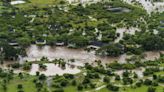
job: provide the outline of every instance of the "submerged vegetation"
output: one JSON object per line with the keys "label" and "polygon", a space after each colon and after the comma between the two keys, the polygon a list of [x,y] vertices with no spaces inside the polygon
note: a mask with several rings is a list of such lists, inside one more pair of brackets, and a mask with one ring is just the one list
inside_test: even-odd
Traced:
{"label": "submerged vegetation", "polygon": [[[124,64],[121,64],[117,62],[114,62],[109,64],[103,65],[101,61],[95,61],[95,66],[92,65],[88,63],[84,64],[86,65],[82,68],[82,72],[74,75],[72,74],[57,75],[55,76],[47,77],[39,72],[38,73],[37,71],[35,76],[30,75],[26,73],[21,73],[15,74],[14,75],[13,70],[2,71],[2,69],[1,68],[0,75],[1,80],[0,84],[1,86],[0,88],[2,92],[27,92],[33,90],[33,92],[69,92],[84,91],[108,92],[116,91],[127,92],[138,90],[142,92],[153,92],[148,90],[154,90],[154,92],[162,92],[163,90],[163,86],[164,80],[163,82],[164,67],[160,65],[164,64],[164,55],[161,54],[160,58],[154,61],[136,62],[132,61],[128,63]],[[40,61],[40,63],[42,62],[44,61]],[[63,61],[59,61],[57,62],[61,62]]]}
{"label": "submerged vegetation", "polygon": [[[136,4],[130,4],[126,3],[121,0],[104,0],[100,2],[90,2],[88,3],[80,2],[71,3],[67,1],[59,0],[26,0],[17,4],[11,2],[17,2],[12,0],[0,0],[0,92],[78,92],[132,92],[164,92],[164,57],[163,53],[164,49],[164,13],[154,12],[148,14],[146,10]],[[48,57],[44,56],[42,58],[39,56],[39,52],[30,50],[33,53],[38,54],[38,57],[33,55],[29,56],[36,60],[26,59],[29,57],[28,51],[28,47],[33,44],[37,45],[40,51],[46,45],[53,47],[65,47],[76,50],[84,50],[89,53],[90,56],[85,59],[87,57],[80,56],[82,61],[87,60],[81,64],[76,64],[79,60],[76,58],[66,60],[53,56]],[[122,55],[126,55],[127,57],[124,62],[113,61],[105,62],[98,60],[90,62],[88,58],[94,54],[90,54],[93,53],[99,57],[103,58],[108,57],[114,57],[112,58],[122,57]],[[148,51],[155,51],[160,53],[159,57],[152,60],[145,59],[144,53]],[[164,2],[161,0],[152,0],[155,2]],[[46,52],[42,55],[53,54],[49,52]],[[50,48],[53,52],[58,50]],[[78,71],[73,72],[74,68]],[[84,54],[83,51],[78,53]],[[63,53],[68,54],[73,55],[70,53]]]}

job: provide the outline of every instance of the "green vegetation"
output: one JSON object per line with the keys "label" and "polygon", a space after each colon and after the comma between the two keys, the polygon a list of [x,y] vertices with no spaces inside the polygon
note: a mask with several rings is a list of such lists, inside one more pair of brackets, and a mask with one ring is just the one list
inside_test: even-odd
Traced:
{"label": "green vegetation", "polygon": [[[120,92],[118,91],[125,92],[132,92],[130,91],[139,92],[137,91],[146,92],[152,92],[152,91],[149,90],[154,90],[153,92],[161,92],[163,91],[164,78],[163,74],[164,70],[163,71],[164,67],[158,67],[161,66],[159,65],[164,63],[164,59],[163,55],[158,59],[154,61],[150,61],[140,62],[140,67],[137,61],[132,67],[132,63],[130,62],[126,64],[120,64],[116,62],[108,64],[107,63],[104,67],[101,62],[102,61],[95,61],[95,66],[90,65],[92,64],[86,63],[85,65],[82,69],[82,72],[74,75],[72,74],[65,74],[61,76],[58,75],[50,77],[47,77],[39,72],[36,72],[36,76],[29,75],[24,72],[16,74],[14,74],[12,70],[3,71],[1,68],[0,75],[0,81],[1,79],[0,86],[1,92],[17,92],[21,91],[26,92],[33,90],[33,92],[54,92],[58,91],[63,92],[76,92],[77,90],[82,92],[85,91],[107,92],[114,92],[112,91]],[[139,74],[135,72],[135,70],[140,68],[144,68],[145,67],[144,71],[138,70],[142,73],[143,71],[143,74]],[[48,62],[48,60],[44,57],[43,57],[40,62],[42,63],[44,62]],[[120,74],[119,75],[117,71],[121,71],[120,70],[124,71]],[[58,60],[58,62],[63,62],[62,60]],[[35,62],[38,63],[39,61]],[[140,76],[143,75],[143,77]]]}
{"label": "green vegetation", "polygon": [[[26,0],[25,4],[11,5],[9,0],[0,0],[0,67],[7,66],[6,69],[0,68],[0,92],[71,92],[85,92],[83,91],[103,92],[164,92],[164,56],[161,52],[160,58],[153,60],[143,61],[144,56],[142,55],[144,51],[164,51],[164,13],[152,13],[150,17],[141,7],[130,5],[119,0],[112,0],[89,4],[84,5],[80,3],[76,5],[68,4],[68,2],[61,0]],[[41,46],[47,45],[56,46],[66,46],[72,48],[84,48],[88,51],[93,50],[87,47],[96,47],[96,55],[117,57],[126,53],[132,56],[126,60],[128,63],[120,63],[116,61],[111,63],[104,64],[100,60],[96,60],[93,64],[87,63],[82,67],[79,68],[83,71],[78,74],[70,74],[58,75],[49,77],[37,71],[35,77],[26,73],[31,69],[32,64],[39,64],[39,70],[46,71],[47,67],[44,63],[51,63],[59,66],[60,68],[65,69],[69,63],[75,62],[74,58],[67,62],[63,59],[55,59],[50,62],[47,57],[42,57],[40,61],[30,62],[27,61],[22,64],[16,62],[19,56],[26,56],[26,48],[32,44],[35,44]],[[133,27],[140,30],[131,34],[127,32],[121,33],[116,32],[118,28],[125,28],[127,31]],[[21,71],[20,73],[15,73],[17,69]],[[122,38],[117,42],[115,41],[119,38]],[[162,0],[154,0],[154,2],[160,1]],[[6,61],[11,61],[9,65]],[[139,71],[139,74],[136,72]]]}

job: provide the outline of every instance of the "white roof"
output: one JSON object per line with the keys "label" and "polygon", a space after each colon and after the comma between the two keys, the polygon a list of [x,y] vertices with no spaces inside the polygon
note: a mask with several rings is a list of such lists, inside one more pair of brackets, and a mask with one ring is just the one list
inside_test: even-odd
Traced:
{"label": "white roof", "polygon": [[19,0],[17,1],[11,1],[11,5],[13,5],[25,3],[25,1]]}

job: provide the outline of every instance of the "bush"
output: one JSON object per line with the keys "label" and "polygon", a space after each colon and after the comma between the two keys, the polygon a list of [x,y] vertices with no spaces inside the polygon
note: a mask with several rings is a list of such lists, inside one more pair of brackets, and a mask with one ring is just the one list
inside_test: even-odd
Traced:
{"label": "bush", "polygon": [[123,82],[126,86],[128,84],[132,84],[133,83],[133,79],[125,77],[123,78]]}
{"label": "bush", "polygon": [[77,83],[76,80],[73,80],[71,84],[74,86],[76,86]]}
{"label": "bush", "polygon": [[39,80],[46,80],[46,76],[43,74],[42,73],[39,77]]}
{"label": "bush", "polygon": [[82,84],[86,84],[90,83],[90,79],[88,78],[84,78],[83,82],[82,83]]}
{"label": "bush", "polygon": [[119,81],[121,79],[119,75],[116,75],[115,78],[115,80]]}
{"label": "bush", "polygon": [[144,82],[145,85],[152,85],[152,81],[148,79],[147,78]]}
{"label": "bush", "polygon": [[159,81],[157,82],[164,83],[164,76],[159,76],[158,80]]}
{"label": "bush", "polygon": [[107,87],[109,90],[114,91],[119,91],[119,87],[115,86],[111,84],[108,84]]}
{"label": "bush", "polygon": [[19,90],[18,92],[25,92],[23,90]]}
{"label": "bush", "polygon": [[110,81],[109,77],[106,77],[106,75],[103,79],[104,82],[109,83]]}
{"label": "bush", "polygon": [[157,79],[157,75],[153,75],[153,79],[156,80]]}
{"label": "bush", "polygon": [[73,79],[74,77],[74,75],[72,74],[64,74],[63,76],[67,79]]}
{"label": "bush", "polygon": [[15,68],[20,68],[21,65],[19,63],[15,63],[11,65],[11,67],[17,69]]}
{"label": "bush", "polygon": [[159,68],[148,68],[143,72],[144,76],[148,76],[149,75],[154,74],[154,72],[159,72],[160,71]]}
{"label": "bush", "polygon": [[83,90],[83,88],[82,84],[79,84],[77,87],[78,90]]}
{"label": "bush", "polygon": [[23,67],[24,70],[30,70],[31,68],[31,64],[24,64]]}
{"label": "bush", "polygon": [[109,66],[110,68],[115,69],[122,69],[122,65],[120,63],[116,62],[112,63],[110,63]]}
{"label": "bush", "polygon": [[138,78],[138,76],[135,72],[133,78]]}
{"label": "bush", "polygon": [[20,89],[24,88],[23,87],[23,85],[22,84],[18,84],[17,88]]}
{"label": "bush", "polygon": [[142,81],[141,83],[140,81],[136,83],[137,88],[138,87],[141,87],[142,83]]}
{"label": "bush", "polygon": [[124,71],[126,72],[123,72],[123,77],[129,77],[129,73],[130,74],[128,71]]}
{"label": "bush", "polygon": [[96,84],[92,84],[91,82],[90,86],[91,88],[95,88],[96,86]]}
{"label": "bush", "polygon": [[69,80],[62,80],[60,84],[63,88],[64,87],[67,86],[69,82],[67,81]]}
{"label": "bush", "polygon": [[136,68],[135,64],[134,64],[126,63],[128,64],[123,64],[122,68],[123,66],[123,69],[135,69]]}
{"label": "bush", "polygon": [[153,83],[152,81],[152,86],[158,86],[158,84],[155,80]]}
{"label": "bush", "polygon": [[60,88],[53,91],[54,92],[64,92],[64,89]]}
{"label": "bush", "polygon": [[148,92],[155,92],[156,90],[157,89],[153,87],[149,87],[147,91]]}
{"label": "bush", "polygon": [[46,70],[47,68],[47,66],[42,64],[39,64],[39,68],[43,70]]}

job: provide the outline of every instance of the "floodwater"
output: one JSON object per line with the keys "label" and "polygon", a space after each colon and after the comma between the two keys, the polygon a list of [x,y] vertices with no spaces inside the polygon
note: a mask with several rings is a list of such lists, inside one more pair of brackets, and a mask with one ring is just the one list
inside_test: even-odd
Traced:
{"label": "floodwater", "polygon": [[[95,53],[94,51],[90,52],[85,51],[82,49],[70,49],[66,47],[55,47],[47,46],[39,47],[35,45],[32,45],[26,49],[27,55],[26,57],[19,57],[21,62],[20,62],[21,64],[26,60],[33,62],[32,61],[40,60],[43,56],[48,58],[50,60],[58,59],[61,58],[67,61],[67,60],[74,59],[75,61],[76,62],[72,62],[71,65],[79,66],[83,66],[85,63],[89,63],[94,64],[94,61],[97,60],[101,60],[103,64],[108,63],[115,61],[117,61],[120,63],[125,63],[128,56],[125,54],[122,55],[118,57],[109,57],[105,56],[103,57],[95,55]],[[48,76],[52,76],[58,74],[58,75],[62,75],[65,73],[75,74],[81,72],[79,71],[81,70],[76,67],[73,68],[68,65],[67,64],[65,69],[63,69],[52,63],[46,63],[45,65],[47,66],[47,70],[43,71],[39,70],[39,65],[37,64],[32,64],[32,67],[29,73],[29,74],[34,75],[35,75],[37,71]],[[158,2],[152,3],[152,1],[148,0],[135,0],[138,1],[143,6],[148,13],[155,11],[163,12],[164,10],[164,2]],[[139,29],[135,28],[130,28],[128,29],[124,28],[120,28],[116,30],[116,33],[120,33],[120,35],[115,41],[116,44],[118,42],[123,38],[124,34],[124,33],[133,34],[131,35],[135,34],[136,31],[140,31]],[[145,52],[145,59],[148,60],[153,60],[159,57],[160,56],[159,52]],[[12,1],[11,3],[12,5],[24,3],[26,2],[20,0],[18,1]],[[81,3],[92,1],[93,3],[94,1],[97,2],[101,0],[80,0]],[[143,76],[140,71],[141,70],[137,70],[133,72],[135,72],[140,76],[138,77],[143,77]],[[70,4],[71,3],[74,2],[78,2],[78,0],[68,0]],[[126,2],[131,4],[132,2],[132,0],[123,0]],[[20,70],[16,70],[16,71],[21,72]],[[101,36],[100,37],[101,39]]]}
{"label": "floodwater", "polygon": [[47,64],[43,64],[47,66],[47,69],[43,71],[39,70],[39,65],[37,64],[32,64],[32,67],[29,73],[29,74],[34,75],[36,75],[37,70],[38,71],[42,74],[45,74],[47,76],[51,76],[55,75],[59,74],[57,75],[62,75],[66,73],[73,74],[79,73],[80,71],[81,70],[76,67],[73,68],[68,65],[67,64],[65,69],[60,68],[59,66],[52,63],[45,63]]}
{"label": "floodwater", "polygon": [[[159,58],[160,57],[160,53],[157,51],[147,51],[149,52],[145,52],[145,56],[146,54],[145,59],[148,60],[154,60]],[[161,51],[161,53],[164,53],[164,51]]]}
{"label": "floodwater", "polygon": [[[122,1],[126,2],[130,4],[133,4],[133,1],[138,2],[140,4],[141,4],[142,7],[150,14],[150,13],[155,11],[162,12],[164,11],[164,2],[153,2],[153,0],[124,0]],[[76,2],[85,3],[89,4],[91,2],[96,3],[97,2],[104,1],[102,0],[66,0],[71,4]]]}
{"label": "floodwater", "polygon": [[84,4],[89,4],[99,2],[102,0],[67,0],[69,4],[79,3]]}
{"label": "floodwater", "polygon": [[[50,63],[45,63],[44,65],[48,66],[46,70],[40,70],[38,64],[32,64],[32,67],[30,71],[29,70],[29,74],[34,75],[35,75],[38,70],[41,74],[45,74],[47,76],[52,76],[57,74],[59,75],[63,75],[64,73],[75,74],[80,72],[80,69],[78,69],[78,66],[82,66],[86,63],[89,63],[93,65],[95,64],[96,65],[94,61],[97,60],[101,60],[102,62],[102,64],[109,63],[114,61],[118,61],[120,63],[126,63],[126,58],[127,58],[131,57],[125,54],[124,54],[118,57],[101,57],[94,54],[96,53],[92,52],[89,52],[85,51],[82,49],[72,49],[65,47],[55,47],[47,46],[39,47],[35,45],[31,45],[28,49],[27,47],[27,57],[23,57],[22,56],[21,61],[22,59],[21,64],[26,60],[33,62],[37,60],[40,60],[43,56],[48,58],[50,60]],[[151,51],[149,52],[145,52],[145,59],[143,60],[154,60],[160,57],[160,53],[158,52]],[[57,65],[56,65],[52,63],[51,64],[51,60],[57,59],[61,59],[60,58],[64,59],[66,63],[66,67],[67,68],[63,69]],[[142,76],[139,71],[141,70],[137,70],[133,72],[136,72],[141,78]],[[68,62],[66,61],[71,59],[73,59],[76,61],[74,62]],[[16,70],[13,72],[17,73],[22,72],[21,70]],[[70,67],[73,66],[75,67]],[[163,51],[162,53],[164,53]]]}
{"label": "floodwater", "polygon": [[[118,61],[120,63],[124,63],[126,62],[126,58],[129,57],[125,54],[124,54],[118,57],[113,57],[103,56],[103,57],[95,55],[94,51],[88,52],[83,49],[71,49],[63,46],[62,48],[62,46],[56,47],[55,46],[53,47],[47,45],[40,47],[36,45],[31,45],[31,46],[27,48],[27,56],[25,57],[23,57],[22,61],[28,60],[29,61],[33,61],[40,60],[43,56],[48,58],[50,61],[55,59],[59,59],[61,58],[65,60],[66,61],[71,60],[69,59],[73,59],[76,61],[71,64],[73,64],[77,66],[81,66],[85,63],[94,63],[95,60],[101,60],[103,64],[104,63],[109,63],[113,61]],[[153,60],[159,57],[160,55],[160,54],[157,50],[156,52],[154,51],[148,51],[150,52],[145,52],[145,59],[148,60]]]}
{"label": "floodwater", "polygon": [[[141,4],[146,11],[150,14],[150,13],[155,11],[162,12],[164,11],[164,2],[154,2],[151,0],[135,0],[137,2]],[[133,0],[122,0],[130,4],[132,4],[132,1],[135,1]]]}
{"label": "floodwater", "polygon": [[[143,68],[137,68],[139,69],[129,70],[129,71],[133,73],[136,73],[137,74],[139,78],[143,78],[144,77],[143,72],[146,70]],[[120,75],[122,75],[124,71],[125,72],[127,70],[118,70],[114,72],[115,74]],[[123,76],[119,76],[121,77]]]}
{"label": "floodwater", "polygon": [[116,33],[119,33],[120,35],[115,41],[115,43],[118,43],[122,38],[123,40],[124,34],[124,33],[134,35],[136,31],[141,31],[141,30],[137,28],[132,27],[128,29],[126,28],[118,28],[116,31]]}
{"label": "floodwater", "polygon": [[109,57],[105,56],[103,57],[95,55],[94,51],[88,52],[82,49],[72,49],[65,47],[56,47],[46,46],[48,45],[41,47],[39,47],[35,45],[31,45],[28,49],[27,47],[27,57],[25,57],[24,56],[23,61],[27,60],[29,61],[33,61],[40,60],[43,56],[48,58],[50,61],[55,59],[59,59],[61,58],[67,61],[68,60],[73,59],[76,61],[72,63],[77,66],[81,66],[85,63],[94,63],[95,60],[100,60],[104,63],[108,63],[114,61],[125,62],[125,58],[121,56],[119,57]]}

